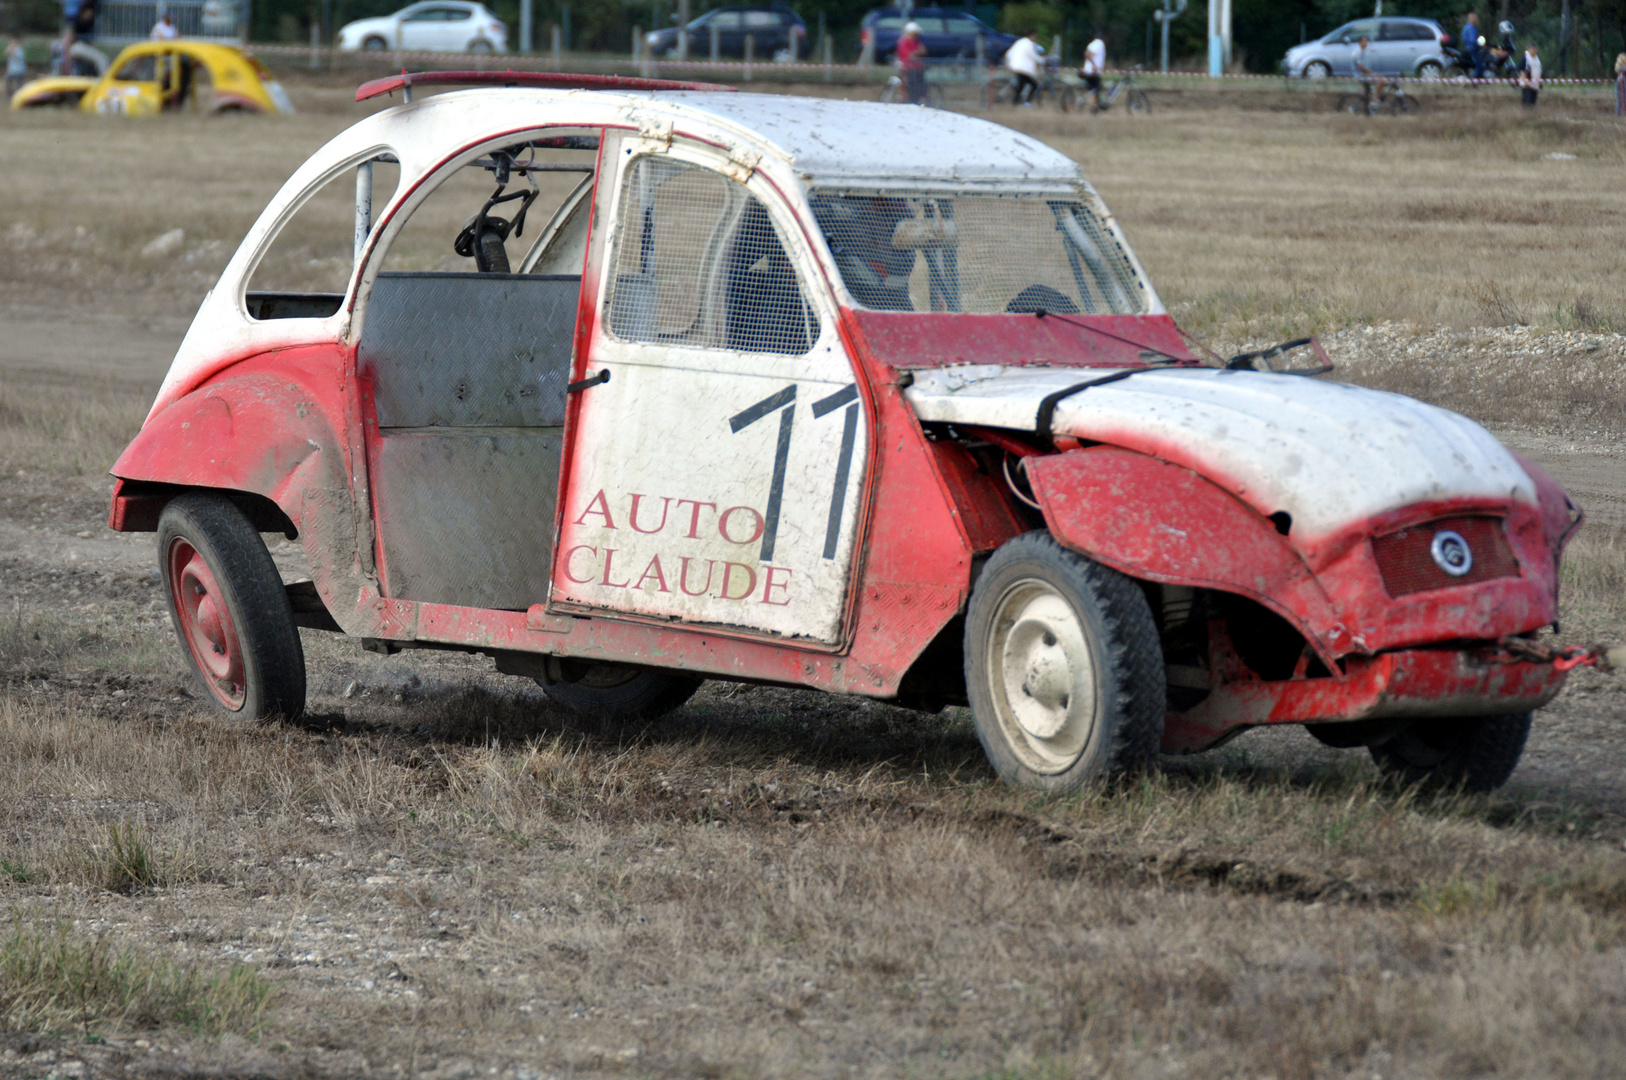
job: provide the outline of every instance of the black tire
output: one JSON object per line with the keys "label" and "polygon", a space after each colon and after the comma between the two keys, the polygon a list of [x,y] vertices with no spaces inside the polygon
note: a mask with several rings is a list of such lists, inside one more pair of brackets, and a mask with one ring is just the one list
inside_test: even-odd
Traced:
{"label": "black tire", "polygon": [[1418,108],[1418,103],[1415,98],[1408,95],[1397,95],[1390,98],[1390,112],[1399,115],[1414,113]]}
{"label": "black tire", "polygon": [[1330,65],[1322,61],[1313,61],[1306,65],[1302,77],[1308,80],[1327,79],[1331,74]]}
{"label": "black tire", "polygon": [[473,54],[486,55],[494,53],[494,48],[490,42],[483,40],[478,40],[469,44],[467,48],[467,52]]}
{"label": "black tire", "polygon": [[1487,717],[1422,720],[1368,750],[1380,769],[1391,779],[1402,784],[1430,790],[1460,788],[1472,792],[1491,792],[1506,782],[1519,763],[1533,720],[1532,713]]}
{"label": "black tire", "polygon": [[1079,103],[1079,95],[1077,89],[1069,86],[1061,90],[1057,96],[1057,101],[1061,111],[1068,113],[1075,111]]}
{"label": "black tire", "polygon": [[183,651],[206,695],[226,714],[252,722],[275,717],[294,719],[303,713],[306,697],[306,669],[301,644],[286,589],[263,541],[243,512],[225,496],[195,491],[173,499],[161,514],[157,533],[160,567],[172,621]]}
{"label": "black tire", "polygon": [[1146,765],[1160,749],[1167,694],[1163,658],[1151,609],[1141,589],[1130,578],[1061,546],[1046,530],[1015,537],[997,550],[984,567],[973,590],[966,620],[964,651],[966,685],[979,738],[995,771],[1009,784],[1057,793],[1071,792],[1092,781]]}
{"label": "black tire", "polygon": [[1137,89],[1129,91],[1127,106],[1130,114],[1147,113],[1151,112],[1151,102],[1145,93]]}
{"label": "black tire", "polygon": [[376,52],[386,51],[389,48],[388,43],[384,38],[376,36],[370,36],[364,40],[361,47],[363,51]]}
{"label": "black tire", "polygon": [[703,684],[701,679],[672,673],[610,664],[592,666],[580,680],[573,682],[541,682],[544,693],[552,700],[580,714],[614,720],[653,720],[683,706]]}
{"label": "black tire", "polygon": [[1444,70],[1440,63],[1433,61],[1424,61],[1417,69],[1417,77],[1426,80],[1437,80],[1443,78]]}

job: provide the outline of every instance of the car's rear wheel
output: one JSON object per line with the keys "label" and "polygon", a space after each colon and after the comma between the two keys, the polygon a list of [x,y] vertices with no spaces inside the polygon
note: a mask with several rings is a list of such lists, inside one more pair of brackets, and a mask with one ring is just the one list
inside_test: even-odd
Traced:
{"label": "car's rear wheel", "polygon": [[1521,757],[1533,719],[1532,713],[1488,717],[1421,720],[1369,749],[1372,757],[1383,772],[1395,781],[1428,789],[1462,788],[1472,792],[1489,792],[1501,786],[1512,775]]}
{"label": "car's rear wheel", "polygon": [[1130,578],[1062,547],[1047,531],[1036,531],[1007,542],[988,560],[974,588],[966,620],[964,659],[968,693],[979,738],[997,773],[1008,783],[1055,792],[1073,791],[1087,782],[1142,765],[1154,757],[1161,743],[1167,686],[1157,631],[1146,596]]}
{"label": "car's rear wheel", "polygon": [[246,720],[299,716],[304,710],[306,692],[305,663],[291,605],[279,574],[261,538],[243,512],[226,497],[205,493],[188,493],[165,506],[158,525],[158,553],[172,621],[189,664],[211,700],[225,713]]}
{"label": "car's rear wheel", "polygon": [[1306,65],[1303,74],[1304,79],[1319,80],[1328,78],[1331,74],[1330,65],[1322,61],[1312,61]]}
{"label": "car's rear wheel", "polygon": [[580,714],[618,720],[651,720],[679,708],[700,688],[703,679],[616,664],[594,664],[574,682],[542,682],[544,693],[552,700]]}
{"label": "car's rear wheel", "polygon": [[361,47],[364,51],[375,52],[380,52],[388,49],[388,43],[383,37],[377,36],[369,36],[363,42]]}

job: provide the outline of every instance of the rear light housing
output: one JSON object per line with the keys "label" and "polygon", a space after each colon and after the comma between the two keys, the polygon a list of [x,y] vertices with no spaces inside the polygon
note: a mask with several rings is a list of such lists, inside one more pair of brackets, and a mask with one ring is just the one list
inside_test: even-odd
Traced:
{"label": "rear light housing", "polygon": [[1430,590],[1459,586],[1519,575],[1519,566],[1507,540],[1501,518],[1486,516],[1459,516],[1415,525],[1371,540],[1373,553],[1388,594],[1396,598]]}

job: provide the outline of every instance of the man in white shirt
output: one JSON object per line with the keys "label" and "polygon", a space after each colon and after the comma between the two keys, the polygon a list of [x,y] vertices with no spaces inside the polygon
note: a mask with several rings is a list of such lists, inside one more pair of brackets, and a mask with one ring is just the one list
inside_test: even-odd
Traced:
{"label": "man in white shirt", "polygon": [[153,27],[149,38],[155,40],[172,40],[178,37],[178,30],[175,25],[173,13],[166,10],[159,21]]}
{"label": "man in white shirt", "polygon": [[1106,48],[1098,31],[1085,50],[1083,62],[1078,73],[1087,91],[1091,94],[1095,111],[1101,111],[1101,91],[1106,62]]}
{"label": "man in white shirt", "polygon": [[1044,59],[1044,50],[1036,43],[1036,31],[1031,31],[1010,46],[1003,59],[1004,66],[1013,73],[1015,85],[1012,98],[1013,105],[1031,106],[1033,96],[1038,86],[1039,71]]}
{"label": "man in white shirt", "polygon": [[1542,80],[1542,68],[1536,44],[1532,44],[1527,47],[1517,83],[1522,89],[1522,102],[1525,107],[1535,107]]}

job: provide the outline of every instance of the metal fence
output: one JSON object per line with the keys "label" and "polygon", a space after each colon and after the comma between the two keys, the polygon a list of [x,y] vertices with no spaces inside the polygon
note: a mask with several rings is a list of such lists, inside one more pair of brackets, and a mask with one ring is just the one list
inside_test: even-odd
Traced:
{"label": "metal fence", "polygon": [[235,42],[243,39],[248,24],[249,0],[106,0],[99,8],[96,26],[97,40],[109,44],[122,44],[147,38],[166,11],[172,15],[179,37]]}

